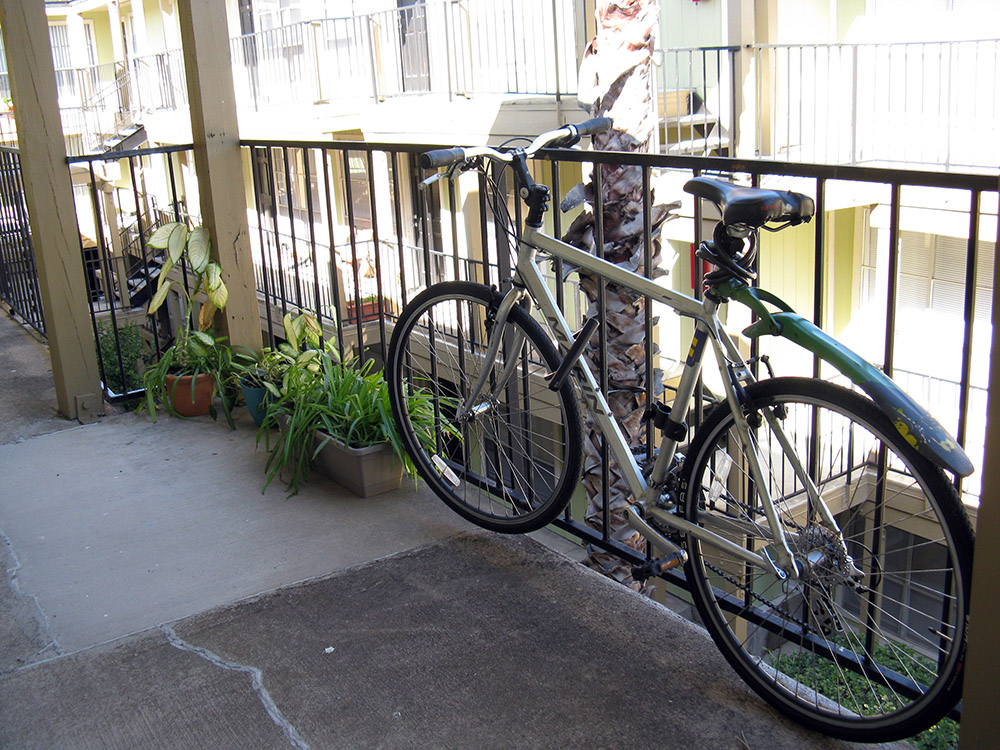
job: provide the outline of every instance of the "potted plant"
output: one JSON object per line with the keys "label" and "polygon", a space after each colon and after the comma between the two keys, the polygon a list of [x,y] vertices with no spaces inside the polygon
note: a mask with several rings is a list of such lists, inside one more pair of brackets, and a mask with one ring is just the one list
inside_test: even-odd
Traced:
{"label": "potted plant", "polygon": [[[166,251],[156,291],[148,306],[147,314],[153,315],[164,303],[170,290],[180,291],[181,317],[174,343],[162,353],[158,362],[146,370],[143,380],[146,391],[145,408],[155,421],[157,400],[163,404],[168,413],[188,417],[209,413],[216,417],[212,397],[217,390],[220,394],[227,421],[233,426],[231,415],[232,399],[226,392],[226,384],[233,371],[232,353],[221,338],[209,333],[215,311],[224,309],[228,298],[228,291],[221,277],[222,270],[218,263],[210,259],[210,240],[208,232],[203,226],[189,230],[183,223],[170,223],[160,227],[149,237],[148,246]],[[191,287],[168,279],[170,271],[184,260],[195,277]],[[192,314],[196,300],[203,293],[206,299],[199,310],[197,330],[192,328]]]}
{"label": "potted plant", "polygon": [[[415,478],[416,470],[404,449],[393,419],[388,398],[388,389],[381,372],[374,371],[374,361],[339,363],[326,351],[317,351],[315,355],[294,364],[286,373],[284,397],[270,405],[257,439],[268,436],[265,490],[279,473],[286,471],[288,492],[293,495],[313,467],[363,498],[399,487],[404,472]],[[429,394],[416,393],[411,396],[410,410],[420,438],[432,444],[436,427],[440,426]],[[274,424],[282,425],[282,430],[272,447],[267,429]],[[445,429],[456,437],[459,433],[449,425]]]}
{"label": "potted plant", "polygon": [[368,295],[358,300],[349,300],[347,303],[347,323],[357,323],[359,312],[361,317],[362,322],[377,320],[379,315],[379,295]]}
{"label": "potted plant", "polygon": [[[283,325],[286,341],[272,348],[266,347],[258,354],[251,352],[240,352],[237,368],[239,385],[247,408],[256,425],[260,428],[269,402],[281,398],[285,385],[285,377],[290,367],[302,356],[306,362],[313,356],[307,352],[323,349],[322,329],[315,316],[304,311],[295,315],[288,313],[284,316]],[[330,340],[325,345],[331,357],[338,358]]]}

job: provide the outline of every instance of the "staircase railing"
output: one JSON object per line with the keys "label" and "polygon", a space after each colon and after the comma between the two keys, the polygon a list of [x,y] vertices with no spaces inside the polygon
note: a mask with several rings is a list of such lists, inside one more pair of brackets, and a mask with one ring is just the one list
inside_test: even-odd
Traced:
{"label": "staircase railing", "polygon": [[657,96],[656,108],[661,134],[661,151],[668,154],[683,155],[732,155],[737,139],[737,114],[734,96],[735,58],[739,47],[700,47],[657,50],[655,55]]}

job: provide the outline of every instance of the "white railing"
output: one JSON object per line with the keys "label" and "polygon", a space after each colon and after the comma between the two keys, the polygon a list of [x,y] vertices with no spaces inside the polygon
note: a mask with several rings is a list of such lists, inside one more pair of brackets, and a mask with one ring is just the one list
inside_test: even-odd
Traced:
{"label": "white railing", "polygon": [[905,164],[931,167],[996,168],[1000,163],[1000,143],[994,134],[1000,106],[1000,40],[980,41],[818,45],[766,45],[755,47],[758,113],[757,148],[759,155],[794,161],[842,164]]}

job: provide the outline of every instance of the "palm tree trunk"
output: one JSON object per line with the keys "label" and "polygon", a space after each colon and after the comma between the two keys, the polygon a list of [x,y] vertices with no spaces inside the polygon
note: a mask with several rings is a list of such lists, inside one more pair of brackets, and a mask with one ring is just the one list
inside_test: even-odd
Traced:
{"label": "palm tree trunk", "polygon": [[[591,115],[612,117],[614,129],[593,137],[594,149],[651,153],[655,144],[656,113],[652,97],[653,32],[658,22],[657,0],[597,0],[597,32],[585,55],[580,74],[580,100],[591,105]],[[646,344],[646,300],[625,289],[581,273],[581,286],[590,301],[589,315],[598,315],[603,299],[606,346],[603,356],[596,338],[587,355],[595,372],[607,372],[607,398],[630,445],[639,450],[645,443],[645,423],[642,419],[649,394],[658,395],[662,390],[662,374],[654,369],[654,383],[647,383]],[[594,179],[588,187],[572,191],[563,205],[564,209],[589,195],[591,203],[573,223],[564,239],[573,245],[641,274],[646,251],[652,253],[655,276],[666,272],[658,268],[659,240],[655,235],[650,249],[643,246],[643,179],[640,167],[599,165],[602,205],[603,247],[597,248],[597,225],[593,211]],[[584,479],[588,495],[587,523],[600,530],[604,523],[604,508],[608,508],[610,538],[639,550],[645,542],[625,521],[624,510],[633,500],[617,465],[604,454],[601,437],[592,423],[588,425]],[[591,549],[590,565],[638,591],[641,587],[618,557]],[[651,195],[653,235],[674,206],[655,206]]]}

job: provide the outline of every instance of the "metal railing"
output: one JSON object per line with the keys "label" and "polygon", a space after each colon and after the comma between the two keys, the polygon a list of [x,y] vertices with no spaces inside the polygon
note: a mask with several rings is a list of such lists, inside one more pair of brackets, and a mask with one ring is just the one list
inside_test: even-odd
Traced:
{"label": "metal railing", "polygon": [[[128,325],[137,325],[147,343],[149,360],[155,358],[172,340],[176,321],[172,321],[170,306],[166,304],[155,317],[145,316],[145,306],[154,292],[163,262],[162,252],[149,248],[145,241],[158,225],[171,221],[189,221],[185,199],[180,187],[179,155],[192,153],[192,145],[182,145],[67,158],[69,168],[85,173],[84,189],[76,191],[76,207],[88,301],[95,339],[102,353],[98,361],[106,398],[114,402],[137,394],[115,392],[110,383],[136,383],[136,363],[123,357],[121,329]],[[106,193],[104,188],[111,184],[101,174],[101,165],[111,162],[122,177],[127,175],[129,188]],[[179,272],[182,280],[187,281],[187,270],[182,266]],[[100,340],[111,336],[110,344]],[[144,179],[136,177],[141,170]]]}
{"label": "metal railing", "polygon": [[[253,153],[258,233],[255,263],[273,270],[266,293],[272,306],[317,308],[321,318],[334,328],[339,342],[358,353],[360,345],[384,347],[397,310],[422,287],[438,281],[461,277],[499,285],[510,273],[510,247],[485,212],[485,185],[470,185],[471,175],[465,177],[462,190],[450,184],[440,190],[418,191],[411,156],[421,148],[359,143],[290,143],[254,141],[243,144]],[[965,445],[980,466],[985,425],[970,415],[969,407],[983,394],[985,373],[974,367],[973,350],[989,345],[975,334],[975,319],[983,323],[982,287],[990,281],[977,277],[978,257],[993,252],[994,241],[982,239],[983,229],[993,218],[983,213],[982,202],[996,200],[996,180],[980,175],[740,161],[730,159],[553,152],[553,180],[572,162],[632,163],[653,183],[666,179],[678,191],[684,175],[708,169],[772,184],[786,184],[817,197],[817,222],[762,241],[761,284],[789,300],[822,326],[846,327],[845,320],[864,318],[865,340],[847,341],[891,374],[899,362],[912,371],[913,353],[895,351],[900,331],[913,323],[900,303],[899,250],[889,253],[883,293],[861,301],[853,272],[829,271],[835,251],[843,259],[845,250],[835,248],[825,211],[857,211],[864,221],[874,189],[889,212],[889,246],[899,248],[903,205],[911,194],[925,204],[928,193],[964,216],[967,232],[960,315],[942,314],[944,335],[962,342],[948,377],[941,375],[941,363],[929,363],[926,371],[906,376],[918,396]],[[781,374],[820,374],[819,363],[797,355],[778,339],[758,345],[782,363]],[[382,300],[376,326],[344,326],[345,301],[372,295]],[[665,353],[655,356],[665,371],[682,355],[674,350],[684,336],[668,332],[672,324],[660,323],[647,339]],[[552,282],[567,305],[582,307],[575,282],[558,284],[553,273]],[[971,503],[978,495],[978,478],[974,476],[962,487]],[[858,193],[854,206],[844,206],[844,184],[853,185]],[[826,187],[836,181],[836,204],[827,206]],[[677,255],[685,254],[694,235],[675,244]],[[554,211],[550,216],[553,231],[561,231],[562,219]],[[685,263],[681,259],[674,270],[680,285]],[[947,388],[924,385],[947,380],[955,384]],[[284,252],[275,254],[275,236],[285,245]],[[325,297],[314,292],[328,284],[332,291]],[[688,217],[695,219],[695,208],[685,204]],[[297,185],[289,197],[282,186]],[[519,210],[511,200],[512,215]]]}
{"label": "metal railing", "polygon": [[[626,164],[667,198],[683,197],[679,186],[691,175],[706,172],[726,174],[755,184],[788,187],[816,196],[815,222],[762,239],[760,283],[839,336],[848,318],[863,323],[865,341],[844,340],[891,374],[895,373],[965,446],[977,467],[982,465],[985,424],[978,416],[986,384],[976,362],[987,341],[980,337],[989,312],[980,298],[989,279],[977,278],[977,268],[988,264],[996,240],[982,237],[993,218],[983,210],[997,200],[996,178],[982,175],[734,160],[729,158],[552,151],[547,179],[559,200],[587,164]],[[512,251],[508,235],[488,216],[485,178],[469,172],[458,183],[443,181],[427,191],[416,188],[424,174],[415,165],[415,155],[428,146],[341,142],[244,141],[243,147],[254,180],[250,246],[267,342],[282,339],[281,318],[295,309],[313,310],[344,357],[383,357],[398,311],[424,287],[442,280],[466,279],[500,287],[509,279]],[[961,282],[963,303],[958,314],[941,313],[943,336],[961,341],[960,355],[946,363],[926,359],[926,369],[912,367],[915,357],[896,349],[910,321],[900,301],[900,238],[911,210],[903,210],[912,194],[923,204],[947,206],[966,228],[966,255]],[[882,294],[860,300],[856,269],[843,269],[839,261],[857,256],[853,227],[847,241],[834,227],[851,211],[850,226],[865,218],[873,200],[872,189],[887,208],[889,240]],[[701,287],[686,259],[690,243],[701,241],[702,209],[684,198],[679,223],[669,246],[674,288],[691,293]],[[115,249],[99,229],[95,289],[118,304],[94,301],[94,316],[142,316],[121,293],[121,274],[115,283]],[[685,323],[667,315],[658,322],[646,321],[646,356],[661,370],[670,371],[681,355]],[[754,354],[768,353],[781,374],[835,376],[818,361],[779,338],[746,342]],[[587,308],[576,279],[552,269],[548,277],[572,324]],[[162,159],[163,186],[174,186],[172,152],[150,150],[121,154],[122,172],[143,163],[148,185],[154,171],[150,159]],[[559,523],[583,538],[627,557],[634,554],[569,517]],[[173,189],[159,200],[171,216],[184,219],[183,197]],[[964,499],[975,513],[980,479],[974,474],[961,485]],[[547,217],[549,231],[560,235],[570,222],[553,210]],[[73,160],[90,166],[94,206],[100,206],[93,167],[104,156]],[[147,254],[134,268],[151,281],[156,260]],[[136,216],[133,240],[142,248],[150,229]],[[747,324],[733,305],[727,322],[735,331]],[[170,326],[158,320],[148,331],[167,341]],[[101,227],[107,227],[106,208],[92,208]],[[520,222],[520,206],[509,196],[510,215]],[[857,202],[845,199],[845,185],[857,191]],[[135,206],[148,198],[134,194],[128,201]],[[641,246],[655,247],[651,236]]]}
{"label": "metal railing", "polygon": [[995,169],[1000,163],[1000,146],[993,132],[1000,110],[1000,40],[975,41],[814,45],[756,45],[758,154],[794,161],[852,164],[940,166],[962,170],[977,168]]}
{"label": "metal railing", "polygon": [[15,149],[0,146],[0,297],[12,313],[44,336],[46,332],[44,314],[24,192],[19,152]]}
{"label": "metal railing", "polygon": [[[821,325],[849,313],[860,315],[879,343],[872,359],[911,388],[966,447],[976,466],[982,466],[986,421],[978,419],[986,385],[973,367],[976,319],[987,311],[976,300],[983,281],[976,276],[982,260],[995,251],[997,226],[986,239],[981,231],[991,219],[984,209],[1000,198],[994,176],[861,167],[839,167],[719,158],[554,150],[543,153],[556,205],[588,165],[629,166],[644,186],[678,186],[694,174],[721,174],[757,185],[791,187],[816,197],[815,221],[761,241],[759,282],[771,291],[798,303],[799,310]],[[314,310],[342,356],[382,359],[399,310],[418,291],[441,280],[460,279],[501,286],[509,282],[512,245],[506,230],[487,213],[487,179],[473,172],[422,191],[416,185],[426,174],[415,166],[415,154],[429,147],[352,142],[246,142],[242,145],[253,176],[253,259],[268,342],[281,339],[281,315],[292,309]],[[897,368],[900,313],[900,237],[907,220],[903,210],[910,191],[917,191],[926,212],[939,205],[962,214],[967,229],[962,314],[949,318],[948,336],[963,341],[954,379],[933,374],[934,362],[923,372]],[[856,269],[841,269],[836,261],[858,254],[839,245],[834,227],[842,210],[868,211],[871,186],[885,188],[890,248],[881,315],[842,297],[845,291],[857,293]],[[171,219],[187,220],[173,170],[175,155],[189,146],[71,159],[70,164],[88,168],[102,276],[116,250],[104,229],[112,225],[108,204],[98,198],[99,178],[94,164],[114,158],[133,176],[141,163],[150,182],[155,159],[162,159],[165,200]],[[572,502],[554,526],[636,565],[645,562],[645,555],[612,539],[605,526],[589,526],[578,519],[579,507]],[[751,354],[770,354],[781,375],[836,376],[811,355],[796,358],[780,338],[749,341]],[[667,348],[669,323],[645,316],[645,356],[663,371],[684,352]],[[708,218],[699,203],[686,198],[671,246],[676,252],[700,241]],[[577,324],[583,311],[578,280],[556,268],[548,277],[560,304]],[[676,290],[697,293],[701,286],[701,269],[688,276],[684,252],[668,264]],[[96,338],[99,317],[109,321],[114,332],[128,317],[146,320],[142,310],[129,310],[124,299],[102,311],[92,308]],[[649,276],[658,271],[651,229],[645,221],[638,267]],[[170,324],[161,317],[145,321],[154,351],[166,342]],[[975,521],[978,477],[974,475],[958,486]],[[570,221],[554,211],[547,216],[547,231],[560,236]],[[145,250],[144,214],[136,209],[132,241]],[[845,208],[844,184],[857,189],[860,203]],[[663,577],[670,585],[686,586],[683,575],[669,570]],[[519,203],[508,193],[508,204],[516,226],[520,225]],[[737,331],[744,324],[731,308],[725,324]],[[863,462],[835,467],[846,475],[863,470]],[[153,257],[146,253],[141,271],[150,282]],[[138,207],[149,198],[134,191],[126,202]],[[357,305],[371,295],[376,303],[371,311]],[[117,368],[126,367],[116,338]],[[25,215],[4,213],[24,226]],[[608,314],[599,304],[594,313],[602,320]],[[647,384],[646,402],[658,396]],[[689,420],[698,424],[698,408]]]}
{"label": "metal railing", "polygon": [[739,47],[701,47],[697,48],[656,50],[657,115],[662,134],[661,149],[664,153],[678,155],[734,155],[737,139],[738,112],[735,97],[735,58]]}

